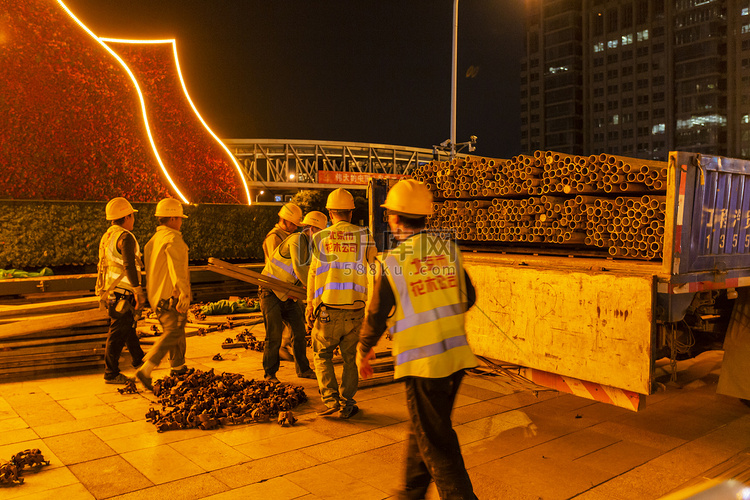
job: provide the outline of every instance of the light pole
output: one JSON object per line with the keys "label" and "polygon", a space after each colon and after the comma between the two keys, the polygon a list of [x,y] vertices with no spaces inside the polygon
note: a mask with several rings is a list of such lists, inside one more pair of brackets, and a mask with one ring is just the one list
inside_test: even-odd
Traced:
{"label": "light pole", "polygon": [[454,0],[453,15],[453,28],[452,51],[452,64],[451,87],[451,113],[450,136],[450,158],[454,160],[456,152],[456,112],[457,90],[457,62],[458,18],[458,0]]}
{"label": "light pole", "polygon": [[457,88],[457,52],[458,30],[458,0],[454,0],[453,19],[452,59],[451,90],[451,111],[450,138],[437,145],[433,145],[433,154],[437,160],[440,157],[438,151],[448,151],[451,160],[455,158],[457,152],[467,148],[469,152],[474,151],[477,137],[472,135],[468,142],[456,143],[456,118]]}

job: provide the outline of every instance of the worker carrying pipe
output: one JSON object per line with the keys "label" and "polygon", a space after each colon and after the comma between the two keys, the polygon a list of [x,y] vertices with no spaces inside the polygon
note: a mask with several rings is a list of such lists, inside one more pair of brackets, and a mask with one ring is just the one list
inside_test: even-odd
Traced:
{"label": "worker carrying pipe", "polygon": [[[279,382],[276,375],[280,365],[279,353],[282,343],[282,332],[287,324],[291,332],[291,342],[297,377],[315,379],[315,373],[310,367],[306,352],[304,305],[295,299],[287,297],[284,292],[261,289],[260,300],[266,331],[266,340],[263,358],[263,366],[266,380],[275,383]],[[321,211],[311,211],[301,220],[302,231],[293,233],[281,242],[268,258],[262,274],[290,284],[306,286],[308,278],[312,240],[312,235],[327,227],[328,219]]]}
{"label": "worker carrying pipe", "polygon": [[[303,213],[300,207],[294,203],[288,202],[282,206],[278,213],[279,219],[277,223],[267,234],[263,241],[262,246],[264,253],[264,261],[266,265],[275,249],[287,238],[292,234],[297,231],[298,227],[302,225]],[[289,325],[286,324],[282,331],[282,341],[279,345],[278,350],[277,357],[282,360],[287,361],[294,361],[293,355],[289,352],[288,347],[292,345],[292,334]],[[262,290],[259,299],[263,300]]]}

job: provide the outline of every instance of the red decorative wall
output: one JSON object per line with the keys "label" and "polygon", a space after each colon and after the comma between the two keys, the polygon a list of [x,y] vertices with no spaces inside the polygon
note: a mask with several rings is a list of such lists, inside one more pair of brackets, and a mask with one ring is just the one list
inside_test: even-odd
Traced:
{"label": "red decorative wall", "polygon": [[[54,0],[0,0],[0,157],[0,199],[105,200],[123,195],[132,201],[155,201],[166,196],[179,197],[166,178],[149,141],[136,86],[116,58],[88,33]],[[176,186],[189,201],[195,203],[248,203],[243,181],[231,157],[203,126],[191,107],[181,85],[171,44],[126,44],[109,42],[110,46],[127,62],[143,92],[156,150]]]}

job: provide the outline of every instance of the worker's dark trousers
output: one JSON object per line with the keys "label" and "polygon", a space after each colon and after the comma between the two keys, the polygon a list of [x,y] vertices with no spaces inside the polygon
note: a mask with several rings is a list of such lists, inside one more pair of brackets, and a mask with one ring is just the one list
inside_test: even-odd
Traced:
{"label": "worker's dark trousers", "polygon": [[452,428],[451,415],[454,402],[464,371],[462,370],[447,377],[434,379],[415,377],[405,377],[407,405],[411,421],[411,427],[408,441],[405,488],[398,498],[408,500],[424,498],[431,479],[435,481],[441,500],[459,500],[476,499],[471,482],[465,467],[456,433]]}
{"label": "worker's dark trousers", "polygon": [[261,310],[263,315],[266,332],[266,342],[263,357],[263,366],[266,377],[274,377],[280,366],[279,352],[282,342],[282,335],[285,323],[289,324],[292,336],[293,355],[295,360],[295,369],[298,376],[311,370],[307,356],[306,347],[304,313],[301,302],[290,299],[282,301],[271,291],[263,290],[260,293]]}
{"label": "worker's dark trousers", "polygon": [[120,373],[119,366],[119,359],[124,346],[127,345],[134,366],[138,366],[144,358],[144,353],[141,347],[136,333],[134,316],[132,310],[120,315],[115,310],[115,306],[118,300],[125,297],[135,308],[135,299],[133,295],[126,296],[119,294],[115,294],[115,299],[108,302],[108,313],[111,318],[105,350],[105,379],[113,379]]}

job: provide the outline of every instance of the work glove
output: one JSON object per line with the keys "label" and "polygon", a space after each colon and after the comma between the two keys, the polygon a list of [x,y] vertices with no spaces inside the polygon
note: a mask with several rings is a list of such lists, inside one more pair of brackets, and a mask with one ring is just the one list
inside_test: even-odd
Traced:
{"label": "work glove", "polygon": [[187,294],[181,292],[179,296],[178,302],[176,308],[179,313],[187,313],[190,303],[190,296]]}

